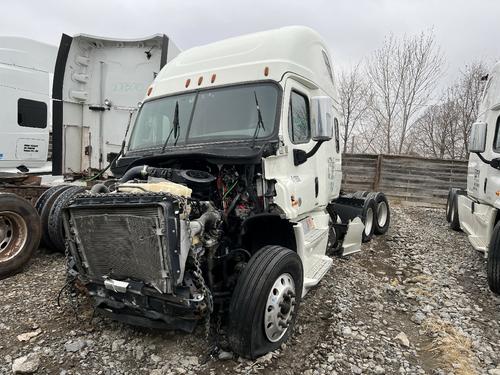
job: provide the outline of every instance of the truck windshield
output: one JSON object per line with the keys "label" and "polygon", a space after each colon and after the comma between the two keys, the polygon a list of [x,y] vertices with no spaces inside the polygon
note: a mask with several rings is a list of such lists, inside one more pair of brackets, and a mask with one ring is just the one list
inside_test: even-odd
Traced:
{"label": "truck windshield", "polygon": [[[209,143],[220,141],[243,140],[251,141],[259,124],[259,113],[256,103],[256,97],[259,104],[263,125],[257,133],[257,139],[269,137],[274,131],[278,101],[278,89],[276,85],[269,83],[251,84],[212,89],[155,99],[144,103],[140,110],[131,135],[129,146],[129,150],[137,150],[149,148],[158,148],[190,144]],[[173,128],[176,109],[178,105],[177,113],[178,132]]]}

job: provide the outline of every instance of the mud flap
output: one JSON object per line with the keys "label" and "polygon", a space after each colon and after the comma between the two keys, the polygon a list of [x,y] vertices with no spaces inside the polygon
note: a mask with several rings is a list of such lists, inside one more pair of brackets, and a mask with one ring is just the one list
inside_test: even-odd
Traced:
{"label": "mud flap", "polygon": [[364,225],[359,217],[357,217],[350,221],[349,220],[347,231],[342,244],[342,254],[343,256],[355,253],[361,251],[362,235],[364,229]]}

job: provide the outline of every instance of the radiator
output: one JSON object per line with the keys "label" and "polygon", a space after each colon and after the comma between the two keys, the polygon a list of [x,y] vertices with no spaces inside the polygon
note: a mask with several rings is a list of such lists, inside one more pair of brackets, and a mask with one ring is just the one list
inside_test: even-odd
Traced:
{"label": "radiator", "polygon": [[104,198],[103,204],[96,204],[95,198],[90,199],[79,198],[76,202],[72,203],[67,210],[66,217],[71,228],[70,247],[77,253],[88,278],[102,280],[108,278],[119,280],[129,280],[138,281],[155,288],[162,293],[171,293],[178,260],[172,258],[178,243],[176,221],[173,215],[172,203],[168,202],[142,202],[130,204],[123,202],[112,204]]}

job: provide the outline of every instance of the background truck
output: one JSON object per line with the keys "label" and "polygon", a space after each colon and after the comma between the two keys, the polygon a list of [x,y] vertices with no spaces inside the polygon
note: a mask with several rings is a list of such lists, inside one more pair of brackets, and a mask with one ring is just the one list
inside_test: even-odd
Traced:
{"label": "background truck", "polygon": [[33,174],[50,173],[51,167],[49,148],[52,123],[50,93],[52,82],[57,47],[25,38],[0,36],[0,100],[1,104],[0,125],[0,172],[7,173],[16,173],[20,172]]}
{"label": "background truck", "polygon": [[[50,230],[59,244],[67,244],[69,284],[78,283],[87,290],[98,312],[131,324],[191,331],[202,318],[210,328],[210,318],[217,314],[225,324],[231,349],[240,355],[253,358],[278,348],[291,334],[302,298],[310,288],[318,284],[333,263],[327,253],[350,254],[360,250],[362,241],[369,241],[374,232],[383,234],[389,226],[388,205],[383,193],[341,195],[341,153],[337,89],[327,46],[316,32],[306,27],[288,27],[230,39],[184,51],[164,67],[146,91],[125,151],[112,166],[112,173],[120,179],[107,179],[85,191],[80,187],[53,187],[40,202],[40,207],[50,200]],[[52,199],[51,194],[57,191],[59,195]]]}
{"label": "background truck", "polygon": [[500,295],[500,153],[500,63],[497,63],[488,76],[479,110],[478,120],[472,126],[469,144],[469,157],[467,181],[467,189],[463,190],[455,188],[450,189],[448,196],[446,215],[452,229],[457,230],[462,230],[466,233],[471,244],[475,249],[484,253],[487,258],[487,278],[490,289]]}
{"label": "background truck", "polygon": [[165,34],[156,34],[145,38],[121,39],[78,34],[73,37],[63,34],[61,38],[55,69],[52,94],[53,102],[53,175],[77,176],[90,175],[95,171],[101,171],[116,158],[122,148],[122,142],[130,122],[131,114],[136,111],[145,91],[163,66],[180,52],[177,47]]}

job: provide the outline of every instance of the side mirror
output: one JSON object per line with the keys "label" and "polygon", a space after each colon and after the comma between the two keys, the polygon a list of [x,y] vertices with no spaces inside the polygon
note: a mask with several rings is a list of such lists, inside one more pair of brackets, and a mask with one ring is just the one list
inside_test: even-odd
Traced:
{"label": "side mirror", "polygon": [[329,97],[325,96],[311,97],[311,132],[312,140],[317,141],[327,141],[333,139],[333,100]]}
{"label": "side mirror", "polygon": [[481,153],[485,151],[486,142],[487,128],[487,124],[484,122],[477,122],[472,125],[470,136],[468,148],[470,153]]}

